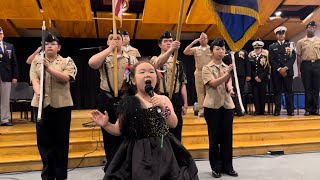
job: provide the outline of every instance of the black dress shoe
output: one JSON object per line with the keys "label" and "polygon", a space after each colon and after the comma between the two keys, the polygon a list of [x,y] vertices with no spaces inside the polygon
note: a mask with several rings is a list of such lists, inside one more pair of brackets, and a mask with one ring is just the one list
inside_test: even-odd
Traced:
{"label": "black dress shoe", "polygon": [[230,176],[237,177],[238,175],[238,173],[236,171],[232,170],[228,171],[224,171],[222,172]]}
{"label": "black dress shoe", "polygon": [[220,178],[221,177],[221,173],[217,171],[212,171],[212,176],[215,178]]}
{"label": "black dress shoe", "polygon": [[1,126],[12,126],[14,125],[10,122],[6,122],[8,123],[2,123]]}
{"label": "black dress shoe", "polygon": [[317,110],[316,112],[312,112],[309,114],[314,115],[319,115],[319,112]]}
{"label": "black dress shoe", "polygon": [[280,116],[280,113],[278,112],[276,112],[272,115],[276,116]]}
{"label": "black dress shoe", "polygon": [[288,116],[294,116],[294,113],[287,113]]}
{"label": "black dress shoe", "polygon": [[310,112],[305,112],[304,116],[310,116]]}

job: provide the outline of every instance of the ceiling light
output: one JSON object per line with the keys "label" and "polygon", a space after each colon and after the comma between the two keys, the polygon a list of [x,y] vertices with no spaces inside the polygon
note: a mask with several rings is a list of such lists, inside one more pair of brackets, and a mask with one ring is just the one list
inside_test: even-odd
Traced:
{"label": "ceiling light", "polygon": [[277,11],[276,13],[275,11],[275,15],[278,17],[283,13],[281,11]]}

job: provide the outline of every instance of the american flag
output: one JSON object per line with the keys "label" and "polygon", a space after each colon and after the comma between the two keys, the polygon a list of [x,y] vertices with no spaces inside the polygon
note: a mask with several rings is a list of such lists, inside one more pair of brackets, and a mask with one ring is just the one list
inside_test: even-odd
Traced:
{"label": "american flag", "polygon": [[122,27],[122,21],[123,17],[122,10],[125,3],[128,4],[128,0],[114,0],[115,6],[115,18],[120,21],[120,27]]}

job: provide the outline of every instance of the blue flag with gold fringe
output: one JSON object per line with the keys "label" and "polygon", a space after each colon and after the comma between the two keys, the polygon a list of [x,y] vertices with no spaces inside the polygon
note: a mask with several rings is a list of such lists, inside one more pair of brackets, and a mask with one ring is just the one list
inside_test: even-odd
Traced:
{"label": "blue flag with gold fringe", "polygon": [[259,25],[258,0],[208,0],[209,4],[213,11],[215,21],[220,32],[228,44],[231,50],[236,51],[240,50],[251,37],[255,34],[257,30]]}

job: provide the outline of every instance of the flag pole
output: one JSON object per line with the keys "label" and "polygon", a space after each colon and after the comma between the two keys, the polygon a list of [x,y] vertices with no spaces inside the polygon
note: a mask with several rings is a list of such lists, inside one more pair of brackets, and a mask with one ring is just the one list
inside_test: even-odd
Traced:
{"label": "flag pole", "polygon": [[[172,73],[169,89],[169,96],[170,100],[172,97],[173,92],[174,94],[173,90],[173,87],[176,68],[176,63],[178,55],[178,50],[177,48],[174,52],[173,61]],[[184,0],[181,0],[180,7],[179,18],[177,30],[176,36],[176,40],[179,41],[180,41],[181,30],[182,24],[182,20],[184,5]]]}
{"label": "flag pole", "polygon": [[[113,54],[114,56],[113,62],[114,66],[113,71],[114,69],[113,73],[114,89],[114,97],[118,97],[118,69],[117,52],[117,48],[118,48],[117,46],[114,50]],[[115,0],[112,0],[112,13],[113,29],[113,39],[116,39],[117,37],[117,32],[115,16]]]}
{"label": "flag pole", "polygon": [[246,112],[245,111],[242,100],[241,93],[242,93],[244,92],[240,92],[239,83],[237,74],[237,70],[235,60],[235,55],[234,57],[235,52],[233,51],[229,52],[231,53],[231,57],[233,66],[233,70],[235,82],[235,84],[237,95],[239,102],[241,110],[242,113]]}
{"label": "flag pole", "polygon": [[45,33],[46,29],[45,20],[43,20],[42,31],[42,46],[40,54],[41,59],[40,72],[40,91],[38,107],[37,118],[37,122],[40,122],[42,119],[43,108],[44,104],[45,88],[45,71],[44,67],[45,55]]}

